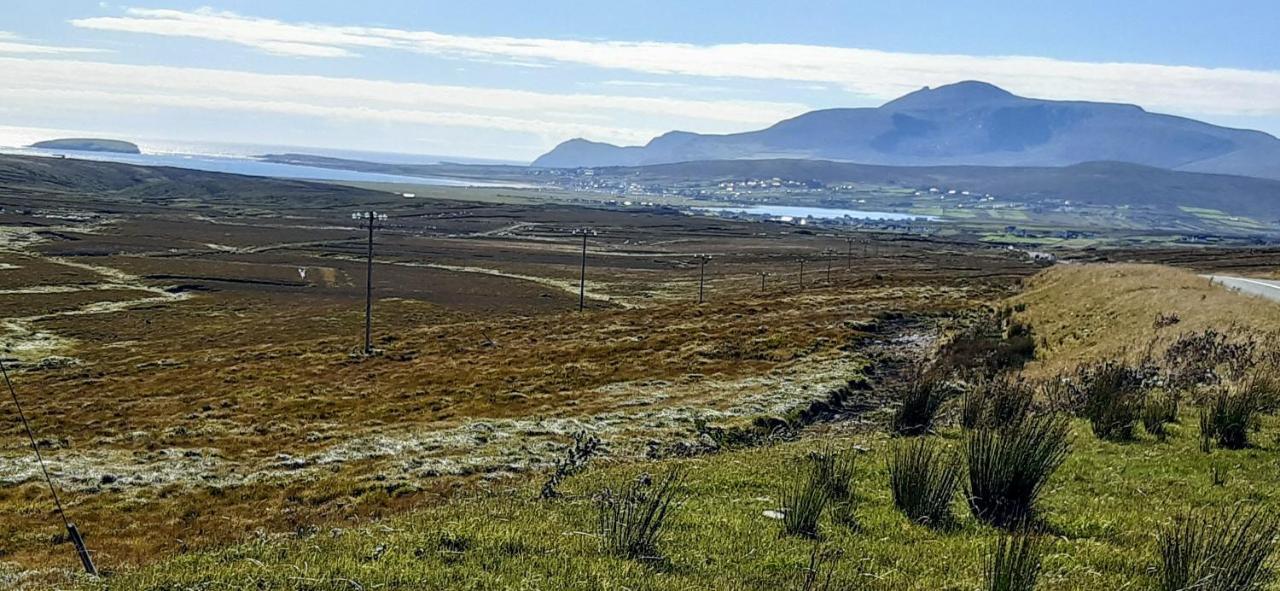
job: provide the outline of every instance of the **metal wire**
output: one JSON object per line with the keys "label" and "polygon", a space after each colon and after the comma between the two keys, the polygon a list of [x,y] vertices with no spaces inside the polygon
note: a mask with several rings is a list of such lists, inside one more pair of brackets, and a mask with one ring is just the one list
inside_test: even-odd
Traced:
{"label": "metal wire", "polygon": [[69,529],[71,525],[66,515],[56,487],[53,482],[39,448],[33,431],[27,419],[3,361],[0,359],[0,371],[13,401],[37,459],[41,470],[52,494],[57,511],[65,526]]}

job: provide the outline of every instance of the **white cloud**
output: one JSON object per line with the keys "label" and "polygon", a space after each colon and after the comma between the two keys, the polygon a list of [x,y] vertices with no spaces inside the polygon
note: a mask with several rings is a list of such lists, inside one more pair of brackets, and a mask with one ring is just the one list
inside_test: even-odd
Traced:
{"label": "white cloud", "polygon": [[926,85],[938,85],[966,79],[982,79],[1027,96],[1138,103],[1149,108],[1187,113],[1235,115],[1280,115],[1280,72],[1135,63],[1093,63],[1024,56],[983,56],[902,53],[852,48],[795,44],[735,44],[703,45],[657,42],[584,41],[534,38],[466,36],[378,27],[341,26],[285,22],[205,9],[195,11],[128,9],[124,16],[77,19],[71,23],[85,28],[205,39],[239,44],[270,53],[310,57],[352,56],[366,50],[397,50],[451,57],[522,64],[561,63],[665,75],[788,81],[831,84],[856,94],[886,100]]}
{"label": "white cloud", "polygon": [[99,53],[105,51],[99,49],[78,47],[53,46],[26,42],[19,36],[11,32],[0,31],[0,54],[43,54],[47,55],[58,54],[72,54]]}
{"label": "white cloud", "polygon": [[342,122],[368,121],[417,125],[479,128],[534,134],[550,144],[575,136],[629,143],[645,141],[679,121],[699,121],[717,131],[764,125],[807,110],[800,104],[742,101],[710,101],[590,94],[558,94],[516,90],[315,76],[266,74],[212,69],[117,64],[67,60],[0,58],[0,71],[5,72],[5,84],[0,87],[0,101],[11,106],[72,109],[134,108],[191,109],[290,115]]}

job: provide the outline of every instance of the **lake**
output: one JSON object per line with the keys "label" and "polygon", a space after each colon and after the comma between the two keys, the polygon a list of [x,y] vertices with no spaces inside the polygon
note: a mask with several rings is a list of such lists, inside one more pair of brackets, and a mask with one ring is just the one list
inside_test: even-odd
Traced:
{"label": "lake", "polygon": [[883,221],[936,220],[935,217],[903,213],[868,211],[849,209],[775,205],[754,205],[752,206],[700,207],[694,209],[710,212],[726,212],[782,218],[803,219],[809,218],[822,219],[837,219],[848,218]]}

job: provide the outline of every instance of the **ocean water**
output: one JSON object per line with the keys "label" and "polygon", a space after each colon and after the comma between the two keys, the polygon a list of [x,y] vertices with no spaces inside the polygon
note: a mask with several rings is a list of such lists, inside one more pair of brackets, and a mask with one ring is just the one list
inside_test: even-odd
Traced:
{"label": "ocean water", "polygon": [[258,176],[310,180],[379,182],[445,186],[503,186],[510,184],[437,177],[424,177],[364,172],[268,162],[263,161],[257,156],[264,154],[294,153],[396,164],[433,164],[445,161],[463,163],[509,163],[500,161],[471,158],[288,146],[276,146],[248,144],[175,142],[164,140],[134,140],[143,153],[138,155],[66,150],[49,150],[24,147],[34,141],[59,137],[115,137],[111,135],[73,134],[30,128],[0,127],[0,153],[51,156],[152,166],[166,166],[206,171]]}
{"label": "ocean water", "polygon": [[25,155],[58,156],[87,160],[117,162],[150,166],[163,166],[255,176],[310,180],[379,182],[445,186],[495,186],[504,184],[450,178],[405,176],[267,162],[248,156],[224,156],[185,154],[123,154],[67,150],[51,150],[28,148],[0,148],[0,152]]}

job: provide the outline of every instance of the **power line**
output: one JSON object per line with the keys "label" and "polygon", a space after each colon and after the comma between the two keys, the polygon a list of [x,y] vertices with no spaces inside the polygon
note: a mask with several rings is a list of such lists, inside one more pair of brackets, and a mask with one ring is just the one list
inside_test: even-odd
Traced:
{"label": "power line", "polygon": [[91,575],[96,576],[97,570],[76,527],[67,517],[56,487],[49,473],[33,431],[22,407],[4,363],[0,359],[0,375],[2,375],[29,440],[44,478],[52,494],[56,509],[68,532],[71,541],[76,545],[79,556],[86,571]]}

